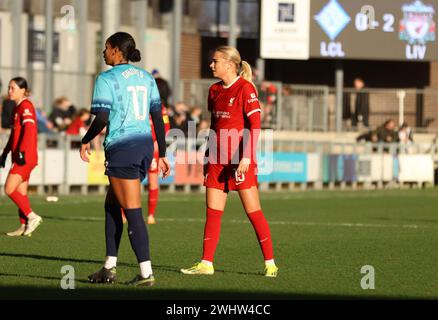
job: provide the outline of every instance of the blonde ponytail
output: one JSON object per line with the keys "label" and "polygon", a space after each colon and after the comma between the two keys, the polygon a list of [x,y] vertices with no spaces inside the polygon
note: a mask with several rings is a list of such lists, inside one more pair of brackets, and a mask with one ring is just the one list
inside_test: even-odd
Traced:
{"label": "blonde ponytail", "polygon": [[256,85],[253,83],[252,78],[252,70],[251,65],[247,62],[242,60],[240,69],[239,76],[246,80],[252,84],[258,96],[258,91]]}
{"label": "blonde ponytail", "polygon": [[252,82],[252,69],[248,62],[242,60],[241,62],[241,66],[239,74],[241,77],[250,82]]}

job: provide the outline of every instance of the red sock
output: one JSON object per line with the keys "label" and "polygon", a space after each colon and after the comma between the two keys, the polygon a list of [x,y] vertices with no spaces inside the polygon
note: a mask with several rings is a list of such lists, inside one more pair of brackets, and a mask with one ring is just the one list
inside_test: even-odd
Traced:
{"label": "red sock", "polygon": [[157,188],[158,189],[149,190],[148,199],[148,215],[150,215],[154,216],[155,214],[155,210],[158,202],[159,194],[159,189]]}
{"label": "red sock", "polygon": [[219,240],[221,225],[221,218],[224,212],[222,211],[211,209],[207,207],[207,217],[204,230],[203,249],[203,256],[202,260],[205,260],[213,262],[214,254]]}
{"label": "red sock", "polygon": [[18,211],[19,219],[21,224],[26,224],[27,220],[27,218],[25,214],[19,209]]}
{"label": "red sock", "polygon": [[248,217],[252,224],[255,231],[260,244],[261,248],[265,261],[273,259],[273,249],[271,236],[269,226],[261,210],[250,213],[248,213]]}
{"label": "red sock", "polygon": [[30,202],[27,196],[22,194],[17,191],[15,191],[9,195],[9,197],[17,206],[23,213],[26,217],[27,216],[32,212],[32,210],[30,206]]}

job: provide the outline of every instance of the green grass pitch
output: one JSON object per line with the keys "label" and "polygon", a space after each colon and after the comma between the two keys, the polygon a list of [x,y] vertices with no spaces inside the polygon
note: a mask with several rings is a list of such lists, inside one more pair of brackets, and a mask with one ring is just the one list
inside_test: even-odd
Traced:
{"label": "green grass pitch", "polygon": [[[10,238],[3,234],[18,227],[16,208],[7,197],[1,197],[0,222],[0,299],[236,299],[285,299],[402,298],[438,299],[438,195],[436,189],[419,190],[414,189],[385,191],[322,191],[261,193],[262,206],[271,228],[276,262],[280,269],[278,278],[263,278],[263,258],[253,230],[246,217],[236,193],[230,194],[223,219],[221,236],[215,259],[215,274],[211,276],[186,276],[178,272],[180,268],[189,266],[200,260],[205,211],[203,194],[161,194],[157,210],[157,224],[148,227],[150,237],[152,262],[157,284],[150,288],[133,288],[123,284],[137,274],[139,270],[125,229],[119,254],[118,275],[120,282],[113,285],[95,285],[87,283],[87,275],[101,268],[105,253],[103,196],[65,196],[55,203],[47,203],[43,197],[30,197],[34,210],[43,216],[44,222],[31,237]],[[60,269],[65,265],[72,265],[75,271],[75,290],[63,290],[60,285],[63,275]],[[366,290],[361,288],[361,266],[372,265],[375,272],[375,288]],[[147,208],[145,193],[143,207]]]}

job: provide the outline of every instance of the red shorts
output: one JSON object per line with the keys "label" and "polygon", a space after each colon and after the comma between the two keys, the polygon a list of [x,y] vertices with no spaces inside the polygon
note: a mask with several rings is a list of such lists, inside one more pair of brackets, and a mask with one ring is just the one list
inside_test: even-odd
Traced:
{"label": "red shorts", "polygon": [[151,164],[148,170],[148,173],[157,173],[159,172],[158,167],[159,153],[157,144],[155,141],[154,146],[154,151],[153,160],[152,158]]}
{"label": "red shorts", "polygon": [[14,162],[9,172],[9,174],[17,174],[21,176],[23,180],[24,181],[28,181],[30,177],[30,175],[32,171],[36,166],[36,164],[26,164],[22,166],[20,166],[15,163]]}
{"label": "red shorts", "polygon": [[258,186],[257,173],[257,164],[250,164],[248,171],[244,174],[237,175],[236,170],[239,166],[236,164],[229,165],[213,164],[208,164],[207,173],[204,179],[204,186],[208,188],[213,188],[222,190],[225,192],[236,190],[248,189],[254,186]]}

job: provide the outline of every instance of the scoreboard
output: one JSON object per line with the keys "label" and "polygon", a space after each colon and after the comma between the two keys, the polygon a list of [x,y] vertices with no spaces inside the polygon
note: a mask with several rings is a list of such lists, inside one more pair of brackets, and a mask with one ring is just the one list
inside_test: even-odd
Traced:
{"label": "scoreboard", "polygon": [[438,0],[262,0],[261,43],[261,54],[263,58],[294,59],[324,58],[329,59],[362,59],[412,61],[425,61],[438,60],[438,45],[436,27],[437,20]]}
{"label": "scoreboard", "polygon": [[310,56],[322,58],[368,59],[391,60],[433,60],[438,59],[438,45],[436,37],[436,20],[437,0],[327,0],[311,0],[310,43]]}

